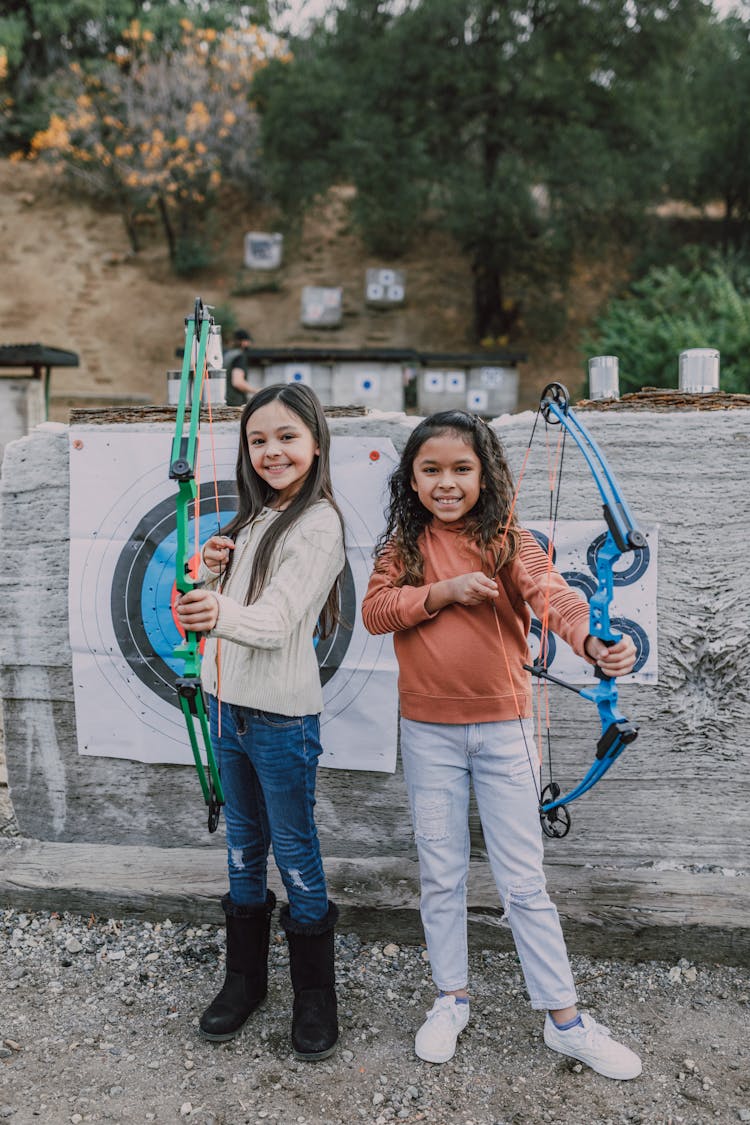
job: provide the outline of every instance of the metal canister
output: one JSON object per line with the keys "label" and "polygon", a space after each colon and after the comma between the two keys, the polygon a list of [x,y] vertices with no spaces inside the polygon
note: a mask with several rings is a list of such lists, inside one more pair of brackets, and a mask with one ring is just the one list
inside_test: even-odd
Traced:
{"label": "metal canister", "polygon": [[707,348],[696,348],[682,351],[679,356],[679,388],[682,393],[710,393],[719,389],[720,354],[718,350]]}
{"label": "metal canister", "polygon": [[589,398],[593,400],[606,399],[619,399],[619,361],[617,356],[604,355],[590,358],[588,362],[589,388]]}

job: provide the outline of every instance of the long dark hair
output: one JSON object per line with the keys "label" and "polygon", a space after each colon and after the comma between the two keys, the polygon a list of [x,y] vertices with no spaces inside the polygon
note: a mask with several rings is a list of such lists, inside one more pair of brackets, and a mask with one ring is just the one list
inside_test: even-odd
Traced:
{"label": "long dark hair", "polygon": [[400,584],[419,585],[423,579],[423,559],[417,543],[420,535],[433,516],[422,504],[412,486],[414,461],[422,445],[432,437],[454,434],[472,448],[480,461],[482,472],[482,487],[478,500],[466,517],[465,534],[479,546],[483,560],[493,574],[517,555],[521,544],[521,533],[513,509],[514,484],[501,443],[494,430],[476,415],[457,410],[438,412],[422,420],[411,433],[400,460],[389,481],[390,497],[386,527],[375,546],[376,563],[385,552],[395,552],[403,569]]}
{"label": "long dark hair", "polygon": [[[257,410],[277,400],[294,413],[311,433],[319,450],[299,490],[288,505],[270,524],[261,539],[254,557],[245,603],[249,605],[257,599],[267,582],[272,555],[277,544],[296,521],[310,506],[323,499],[329,502],[338,515],[343,530],[343,517],[334,498],[330,470],[330,432],[321,404],[312,390],[303,384],[290,383],[267,386],[256,393],[244,407],[240,421],[240,437],[236,468],[238,512],[221,533],[235,539],[243,528],[255,519],[265,506],[271,506],[277,495],[274,489],[257,474],[252,465],[247,437],[247,422]],[[320,616],[318,632],[321,637],[328,636],[340,618],[339,610],[341,575],[339,573],[330,591]],[[231,568],[232,552],[225,575]]]}

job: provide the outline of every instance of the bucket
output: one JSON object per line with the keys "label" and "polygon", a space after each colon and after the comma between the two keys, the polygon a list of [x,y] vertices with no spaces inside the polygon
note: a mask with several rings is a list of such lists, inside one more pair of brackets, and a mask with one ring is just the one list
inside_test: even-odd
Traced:
{"label": "bucket", "polygon": [[684,393],[710,393],[719,390],[719,379],[720,353],[714,349],[696,349],[683,350],[679,356],[679,390]]}
{"label": "bucket", "polygon": [[590,400],[613,399],[619,399],[619,362],[617,356],[605,355],[590,358],[588,362],[589,388],[589,396]]}
{"label": "bucket", "polygon": [[[205,406],[209,402],[213,405],[224,405],[226,397],[226,373],[224,369],[220,368],[209,368],[203,381],[201,400]],[[169,370],[167,374],[167,401],[169,405],[178,405],[179,401],[182,374],[181,370]],[[193,386],[193,373],[189,376],[188,395],[188,403],[192,402]]]}

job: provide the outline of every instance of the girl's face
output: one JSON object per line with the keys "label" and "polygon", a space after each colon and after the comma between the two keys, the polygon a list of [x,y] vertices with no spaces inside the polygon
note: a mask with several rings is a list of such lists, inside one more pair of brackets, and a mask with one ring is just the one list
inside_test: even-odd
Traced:
{"label": "girl's face", "polygon": [[276,398],[251,414],[246,425],[246,434],[251,462],[256,474],[276,491],[277,497],[274,507],[279,509],[286,508],[302,486],[320,450],[311,432],[298,415]]}
{"label": "girl's face", "polygon": [[423,506],[437,519],[446,523],[456,522],[468,514],[477,502],[482,486],[482,470],[481,463],[472,446],[468,444],[456,433],[447,432],[427,439],[420,447],[413,463],[411,484]]}

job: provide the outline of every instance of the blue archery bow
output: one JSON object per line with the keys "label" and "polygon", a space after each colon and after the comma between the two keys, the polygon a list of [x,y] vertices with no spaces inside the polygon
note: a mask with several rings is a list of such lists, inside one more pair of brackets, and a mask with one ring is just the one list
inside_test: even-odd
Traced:
{"label": "blue archery bow", "polygon": [[[186,318],[186,335],[175,429],[170,460],[169,477],[177,481],[178,491],[176,506],[177,523],[176,588],[181,595],[202,584],[191,576],[189,532],[191,504],[194,517],[198,521],[197,499],[198,491],[195,477],[202,392],[209,332],[213,319],[197,298],[193,317]],[[186,632],[184,641],[173,650],[174,657],[184,662],[183,674],[175,682],[180,707],[185,718],[194,762],[208,811],[208,831],[215,832],[224,798],[217,764],[211,742],[205,700],[200,679],[200,633]],[[188,401],[190,405],[189,423],[185,434]],[[200,732],[200,741],[195,726],[196,719]]]}
{"label": "blue archery bow", "polygon": [[[569,395],[563,384],[550,383],[541,396],[539,410],[547,423],[561,425],[577,444],[589,467],[602,500],[607,531],[596,557],[597,588],[590,599],[590,634],[607,644],[615,644],[622,637],[612,627],[610,616],[614,582],[613,573],[614,564],[626,552],[642,551],[647,545],[646,537],[636,524],[601,450],[570,407]],[[570,816],[566,806],[589,790],[599,781],[628,745],[636,739],[639,730],[617,709],[618,693],[615,679],[609,678],[596,668],[597,684],[593,687],[578,688],[559,679],[536,663],[525,668],[535,676],[563,686],[596,704],[602,727],[594,761],[582,780],[562,796],[558,784],[552,781],[541,793],[539,810],[544,833],[552,837],[564,837],[570,828]]]}

